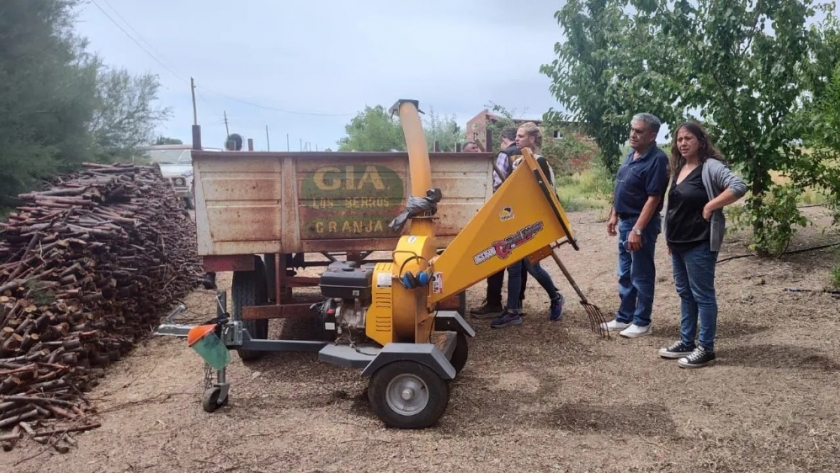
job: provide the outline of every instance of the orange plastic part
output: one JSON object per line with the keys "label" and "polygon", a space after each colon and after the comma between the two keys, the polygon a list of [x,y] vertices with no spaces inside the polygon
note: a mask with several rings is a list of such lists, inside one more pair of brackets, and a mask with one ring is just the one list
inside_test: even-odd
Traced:
{"label": "orange plastic part", "polygon": [[191,328],[188,333],[187,342],[190,347],[194,344],[202,339],[208,334],[214,331],[216,327],[215,323],[208,325],[202,325]]}

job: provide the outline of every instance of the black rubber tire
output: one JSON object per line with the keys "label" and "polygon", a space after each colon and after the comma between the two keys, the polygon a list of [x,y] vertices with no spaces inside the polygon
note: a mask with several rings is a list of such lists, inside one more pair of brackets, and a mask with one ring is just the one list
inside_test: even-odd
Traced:
{"label": "black rubber tire", "polygon": [[466,291],[459,293],[459,308],[458,310],[460,314],[463,318],[467,318],[467,306]]}
{"label": "black rubber tire", "polygon": [[227,405],[230,398],[229,394],[221,404],[218,403],[218,399],[221,393],[221,387],[216,386],[206,390],[203,396],[202,403],[203,410],[206,412],[211,413],[215,412],[218,408]]}
{"label": "black rubber tire", "polygon": [[263,257],[265,268],[266,281],[267,297],[268,301],[276,303],[277,300],[276,295],[275,261],[275,254],[264,254]]}
{"label": "black rubber tire", "polygon": [[[255,255],[255,271],[238,271],[234,272],[231,286],[233,317],[241,320],[242,312],[242,307],[256,305],[265,305],[268,301],[265,267],[261,258]],[[252,339],[268,339],[268,319],[260,320],[242,320],[243,326],[248,331]],[[243,362],[253,361],[261,358],[264,352],[238,349],[238,355]]]}
{"label": "black rubber tire", "polygon": [[468,349],[468,343],[467,336],[462,333],[457,333],[456,341],[456,345],[449,362],[453,365],[458,375],[463,369],[467,362],[469,350]]}
{"label": "black rubber tire", "polygon": [[[398,361],[387,364],[380,368],[373,374],[368,389],[368,396],[371,407],[382,422],[389,427],[404,429],[422,429],[427,428],[435,424],[445,411],[449,400],[449,392],[448,383],[439,376],[430,368],[420,363],[411,361]],[[411,415],[406,415],[395,411],[389,404],[387,400],[388,385],[400,375],[411,375],[421,380],[425,386],[429,398],[426,404],[418,413]]]}

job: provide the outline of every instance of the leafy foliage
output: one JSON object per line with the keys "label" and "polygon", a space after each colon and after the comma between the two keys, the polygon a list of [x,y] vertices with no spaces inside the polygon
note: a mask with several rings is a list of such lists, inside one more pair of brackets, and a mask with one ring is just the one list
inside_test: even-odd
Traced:
{"label": "leafy foliage", "polygon": [[83,53],[83,42],[72,34],[69,10],[75,2],[44,0],[8,0],[0,3],[0,111],[0,172],[0,201],[6,201],[36,178],[47,176],[57,169],[64,169],[82,160],[91,143],[86,120],[93,113],[94,105],[97,62]]}
{"label": "leafy foliage", "polygon": [[599,155],[599,150],[596,144],[589,138],[575,132],[567,132],[559,139],[544,138],[545,142],[541,151],[552,166],[556,176],[570,176],[590,168],[594,161]]}
{"label": "leafy foliage", "polygon": [[159,87],[158,78],[151,74],[132,76],[128,71],[102,68],[99,72],[97,86],[97,106],[90,126],[96,148],[95,152],[98,160],[106,162],[129,159],[137,147],[153,141],[156,124],[170,116],[170,110],[154,107]]}
{"label": "leafy foliage", "polygon": [[435,141],[437,141],[441,152],[454,152],[456,148],[457,143],[464,141],[464,133],[457,124],[456,119],[454,115],[437,115],[431,106],[423,117],[424,131],[429,151],[433,151]]}
{"label": "leafy foliage", "polygon": [[338,141],[339,151],[357,151],[380,152],[405,149],[405,142],[400,125],[396,119],[391,117],[390,113],[381,105],[373,107],[367,106],[364,111],[358,113],[345,128],[347,136]]}
{"label": "leafy foliage", "polygon": [[[566,35],[566,41],[555,43],[556,60],[541,66],[540,71],[552,79],[550,91],[567,112],[550,109],[544,116],[546,122],[578,121],[582,123],[584,132],[593,138],[601,151],[602,162],[613,174],[618,169],[621,157],[621,146],[628,138],[630,121],[635,113],[644,112],[654,113],[665,121],[672,121],[677,115],[675,87],[679,83],[666,73],[671,66],[670,61],[677,52],[669,49],[655,36],[654,19],[650,12],[651,2],[629,2],[625,0],[570,0],[554,15]],[[634,18],[624,11],[628,3],[633,3],[639,13]]]}
{"label": "leafy foliage", "polygon": [[88,160],[108,161],[127,155],[130,148],[153,140],[152,130],[166,112],[152,107],[158,87],[157,79],[147,75],[133,77],[126,72],[106,68],[97,57],[86,52],[86,42],[73,31],[74,9],[80,2],[76,0],[3,0],[0,4],[0,111],[0,199],[0,206],[12,204],[16,194],[33,185],[38,179],[71,169]]}
{"label": "leafy foliage", "polygon": [[[370,152],[399,151],[405,150],[405,139],[398,117],[392,117],[385,107],[378,105],[374,107],[367,106],[364,111],[358,113],[345,127],[347,136],[338,141],[339,151],[366,151]],[[434,141],[438,141],[441,151],[454,151],[457,143],[463,141],[463,132],[458,126],[454,115],[439,115],[435,113],[433,107],[429,107],[428,111],[424,110],[425,114],[421,115],[428,151],[434,151]]]}
{"label": "leafy foliage", "polygon": [[154,144],[157,145],[182,145],[183,141],[179,139],[162,136],[159,136],[156,140]]}
{"label": "leafy foliage", "polygon": [[[542,70],[553,79],[552,90],[559,102],[584,121],[604,152],[606,164],[613,170],[616,164],[611,159],[626,132],[626,124],[633,113],[644,110],[657,114],[673,128],[685,118],[705,123],[722,152],[748,182],[749,191],[740,223],[752,225],[755,248],[760,252],[778,254],[786,248],[797,226],[805,222],[795,204],[795,196],[809,185],[837,189],[835,178],[822,157],[803,154],[802,139],[820,127],[812,120],[803,120],[801,111],[811,98],[823,96],[827,81],[840,56],[836,26],[831,18],[822,24],[808,26],[818,7],[830,13],[828,6],[815,4],[815,0],[756,0],[741,2],[720,0],[572,0],[555,15],[569,38],[555,47],[558,58]],[[773,183],[770,171],[780,171],[790,180],[782,185]]]}

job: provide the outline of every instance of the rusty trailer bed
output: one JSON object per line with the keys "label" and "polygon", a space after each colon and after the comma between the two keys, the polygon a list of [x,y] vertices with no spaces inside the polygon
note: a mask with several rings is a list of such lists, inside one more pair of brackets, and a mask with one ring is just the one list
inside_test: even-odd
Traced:
{"label": "rusty trailer bed", "polygon": [[[195,186],[195,207],[198,254],[207,260],[230,261],[229,256],[272,254],[378,251],[393,249],[400,235],[387,224],[403,210],[410,187],[407,153],[285,152],[222,152],[193,150],[192,154]],[[436,229],[439,247],[444,248],[458,233],[492,194],[492,153],[430,153],[433,186],[441,189],[443,198],[438,205]]]}

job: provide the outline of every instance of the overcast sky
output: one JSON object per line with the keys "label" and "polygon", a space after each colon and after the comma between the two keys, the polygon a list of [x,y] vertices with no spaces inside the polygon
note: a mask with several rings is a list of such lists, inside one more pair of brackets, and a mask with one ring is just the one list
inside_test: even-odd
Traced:
{"label": "overcast sky", "polygon": [[173,109],[172,118],[161,126],[160,133],[189,143],[192,117],[189,77],[196,79],[198,119],[201,126],[204,146],[221,147],[226,135],[223,114],[226,110],[231,131],[254,139],[255,149],[266,150],[266,124],[269,128],[272,150],[285,150],[287,133],[292,150],[298,150],[301,140],[313,149],[336,148],[336,141],[345,135],[343,126],[366,105],[390,106],[399,98],[418,99],[423,110],[433,107],[437,114],[454,114],[460,126],[493,101],[528,118],[539,118],[549,107],[558,106],[549,91],[550,80],[539,72],[540,65],[554,60],[553,46],[562,36],[553,15],[565,2],[554,0],[530,0],[520,3],[498,0],[426,0],[422,1],[376,0],[242,0],[238,2],[215,0],[90,0],[78,10],[77,31],[90,41],[89,50],[98,52],[108,64],[139,73],[149,71],[161,77],[160,103]]}

